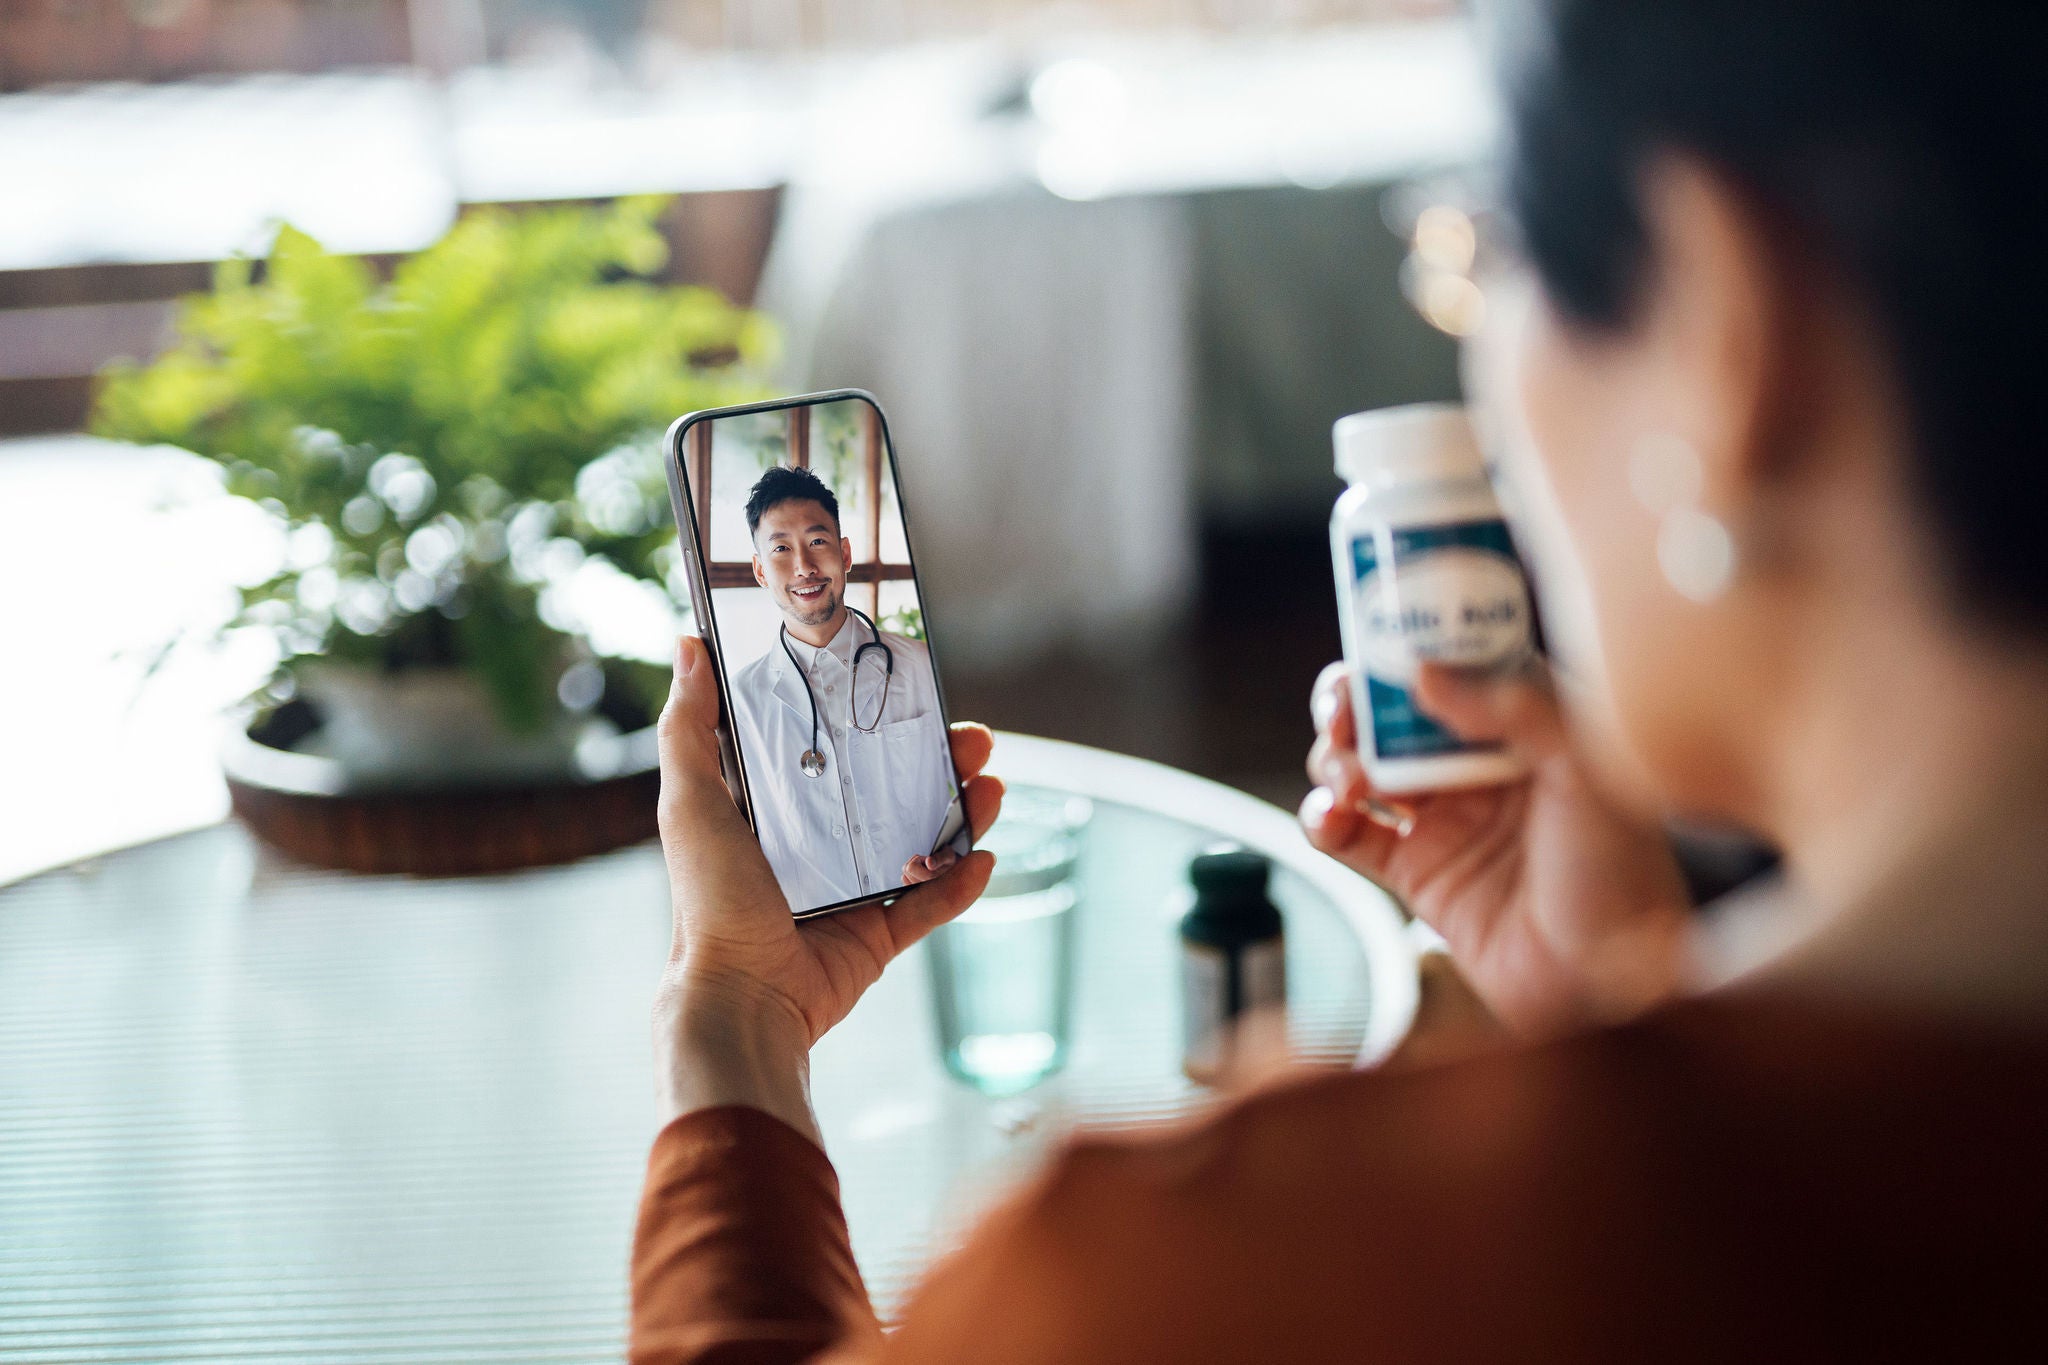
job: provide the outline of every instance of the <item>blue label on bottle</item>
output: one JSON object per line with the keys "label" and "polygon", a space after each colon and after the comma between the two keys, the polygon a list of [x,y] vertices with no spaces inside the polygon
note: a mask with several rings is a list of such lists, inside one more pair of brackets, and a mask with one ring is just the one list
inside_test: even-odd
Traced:
{"label": "blue label on bottle", "polygon": [[1410,691],[1419,662],[1426,660],[1467,667],[1498,667],[1518,659],[1531,646],[1531,610],[1524,578],[1505,523],[1492,519],[1441,525],[1398,528],[1352,538],[1353,640],[1360,657],[1352,662],[1364,672],[1373,744],[1380,758],[1415,758],[1497,751],[1498,744],[1466,744],[1423,713],[1413,702]]}

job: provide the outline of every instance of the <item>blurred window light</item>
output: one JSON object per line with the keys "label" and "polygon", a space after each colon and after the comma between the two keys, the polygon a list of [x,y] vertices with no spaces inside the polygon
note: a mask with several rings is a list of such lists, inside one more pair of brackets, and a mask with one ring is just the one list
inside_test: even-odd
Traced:
{"label": "blurred window light", "polygon": [[603,88],[577,72],[558,68],[490,67],[460,72],[447,85],[450,156],[460,196],[468,202],[498,203],[602,197],[629,193],[765,188],[781,183],[801,149],[816,81],[797,71],[706,64],[677,80],[654,87]]}
{"label": "blurred window light", "polygon": [[0,96],[0,183],[8,186],[8,212],[0,216],[0,269],[37,269],[91,262],[211,261],[265,248],[277,222],[290,221],[338,251],[369,254],[416,250],[435,240],[453,220],[457,191],[441,148],[439,102],[425,81],[406,73],[354,73],[299,77],[250,77],[201,85],[85,86]]}
{"label": "blurred window light", "polygon": [[1251,38],[1169,38],[1072,41],[1083,53],[1048,63],[1027,85],[1032,171],[1052,193],[1072,199],[1282,184],[1317,190],[1387,179],[1466,161],[1490,140],[1495,117],[1469,27],[1460,22]]}
{"label": "blurred window light", "polygon": [[112,846],[218,820],[227,807],[214,756],[218,738],[212,718],[260,683],[276,664],[275,645],[261,629],[215,635],[238,611],[237,583],[262,582],[285,552],[283,532],[255,504],[225,495],[218,465],[166,448],[115,447],[78,436],[10,442],[0,457],[0,508],[21,509],[0,541],[0,579],[20,589],[0,594],[0,633],[24,645],[0,677],[0,881]]}
{"label": "blurred window light", "polygon": [[1028,99],[1034,115],[1049,126],[1062,130],[1089,132],[1122,123],[1128,111],[1129,93],[1123,76],[1111,66],[1094,59],[1075,57],[1051,62],[1030,83]]}

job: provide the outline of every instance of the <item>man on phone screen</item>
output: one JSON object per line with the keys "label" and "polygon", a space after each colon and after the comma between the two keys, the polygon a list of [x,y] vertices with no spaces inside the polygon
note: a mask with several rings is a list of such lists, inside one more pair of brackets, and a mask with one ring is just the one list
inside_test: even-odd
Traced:
{"label": "man on phone screen", "polygon": [[808,470],[779,467],[768,470],[752,488],[746,505],[756,582],[767,590],[783,621],[773,648],[732,675],[735,734],[744,759],[757,827],[771,866],[793,912],[810,910],[936,877],[957,859],[951,848],[933,850],[958,795],[928,650],[924,642],[879,628],[845,603],[851,544],[841,533],[837,498]]}

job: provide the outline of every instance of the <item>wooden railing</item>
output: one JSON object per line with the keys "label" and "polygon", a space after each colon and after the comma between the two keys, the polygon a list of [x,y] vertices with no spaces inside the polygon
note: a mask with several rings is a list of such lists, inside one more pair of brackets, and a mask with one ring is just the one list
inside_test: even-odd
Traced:
{"label": "wooden railing", "polygon": [[120,80],[162,81],[208,74],[321,71],[344,67],[408,64],[443,73],[502,58],[565,20],[592,44],[624,57],[652,37],[687,51],[802,51],[1010,33],[1029,36],[1066,24],[1115,29],[1288,29],[1453,13],[1455,0],[1294,0],[1281,20],[1256,0],[1094,0],[1082,11],[1066,0],[676,0],[645,7],[622,0],[587,0],[579,6],[499,6],[488,0],[268,0],[255,23],[241,4],[146,4],[120,0],[0,0],[0,91],[57,82]]}

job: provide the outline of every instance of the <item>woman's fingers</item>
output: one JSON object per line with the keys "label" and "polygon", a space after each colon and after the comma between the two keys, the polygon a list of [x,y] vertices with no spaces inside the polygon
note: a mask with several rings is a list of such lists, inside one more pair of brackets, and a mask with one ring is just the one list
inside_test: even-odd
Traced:
{"label": "woman's fingers", "polygon": [[1355,767],[1362,777],[1362,770],[1357,761],[1357,736],[1351,707],[1348,666],[1340,660],[1326,666],[1312,688],[1310,709],[1318,740],[1311,750],[1309,774],[1312,781],[1328,785],[1338,778],[1340,769],[1332,765],[1348,765],[1344,770]]}
{"label": "woman's fingers", "polygon": [[1306,762],[1310,781],[1329,790],[1337,804],[1364,815],[1370,820],[1404,834],[1411,830],[1416,816],[1411,802],[1388,798],[1375,790],[1358,751],[1346,666],[1340,661],[1325,668],[1312,693],[1311,710],[1319,734]]}
{"label": "woman's fingers", "polygon": [[1424,711],[1464,741],[1500,743],[1529,758],[1540,758],[1555,752],[1566,742],[1564,723],[1547,668],[1539,664],[1505,675],[1478,673],[1426,662],[1419,672],[1413,695]]}
{"label": "woman's fingers", "polygon": [[954,765],[961,781],[965,783],[981,772],[988,762],[993,746],[993,734],[986,726],[970,722],[959,722],[949,727],[949,744]]}
{"label": "woman's fingers", "polygon": [[1006,788],[1002,780],[997,776],[984,774],[968,781],[962,795],[968,824],[973,840],[978,841],[996,820]]}
{"label": "woman's fingers", "polygon": [[981,895],[994,868],[994,856],[986,851],[975,851],[961,857],[949,870],[935,879],[916,886],[884,909],[895,952],[900,953],[938,927],[959,915]]}
{"label": "woman's fingers", "polygon": [[1306,769],[1310,782],[1328,788],[1346,805],[1356,805],[1371,795],[1371,787],[1363,765],[1355,750],[1337,743],[1326,733],[1317,739],[1309,752]]}
{"label": "woman's fingers", "polygon": [[[885,909],[897,953],[965,910],[984,891],[994,866],[994,856],[983,850],[964,855]],[[977,841],[997,819],[1005,788],[1000,778],[984,774],[970,779],[962,791],[968,825]],[[935,857],[953,857],[948,849]]]}
{"label": "woman's fingers", "polygon": [[1337,748],[1356,751],[1357,737],[1351,702],[1350,674],[1347,663],[1337,661],[1325,667],[1311,691],[1311,717],[1319,737],[1326,738]]}
{"label": "woman's fingers", "polygon": [[1317,786],[1303,804],[1299,817],[1313,845],[1369,876],[1379,878],[1398,838],[1407,835],[1415,825],[1416,811],[1410,802],[1385,797],[1375,789],[1359,754],[1348,666],[1341,660],[1324,668],[1312,691],[1311,712],[1318,734],[1307,761],[1308,776]]}
{"label": "woman's fingers", "polygon": [[[1422,662],[1411,694],[1423,710],[1464,739],[1481,742],[1501,742],[1533,756],[1550,752],[1565,742],[1564,724],[1549,669],[1539,661],[1507,674],[1487,673]],[[1351,702],[1347,667],[1342,661],[1326,666],[1312,690],[1311,710],[1320,741],[1311,752],[1311,778],[1321,783],[1346,771],[1345,760],[1357,766],[1358,737]]]}
{"label": "woman's fingers", "polygon": [[1349,668],[1346,662],[1339,660],[1329,664],[1320,672],[1311,692],[1311,717],[1318,734],[1328,732],[1336,722],[1340,709],[1348,714],[1349,688]]}
{"label": "woman's fingers", "polygon": [[1317,787],[1305,798],[1298,814],[1309,844],[1373,880],[1381,880],[1400,836],[1387,824],[1371,819],[1355,805],[1344,801],[1326,787]]}

